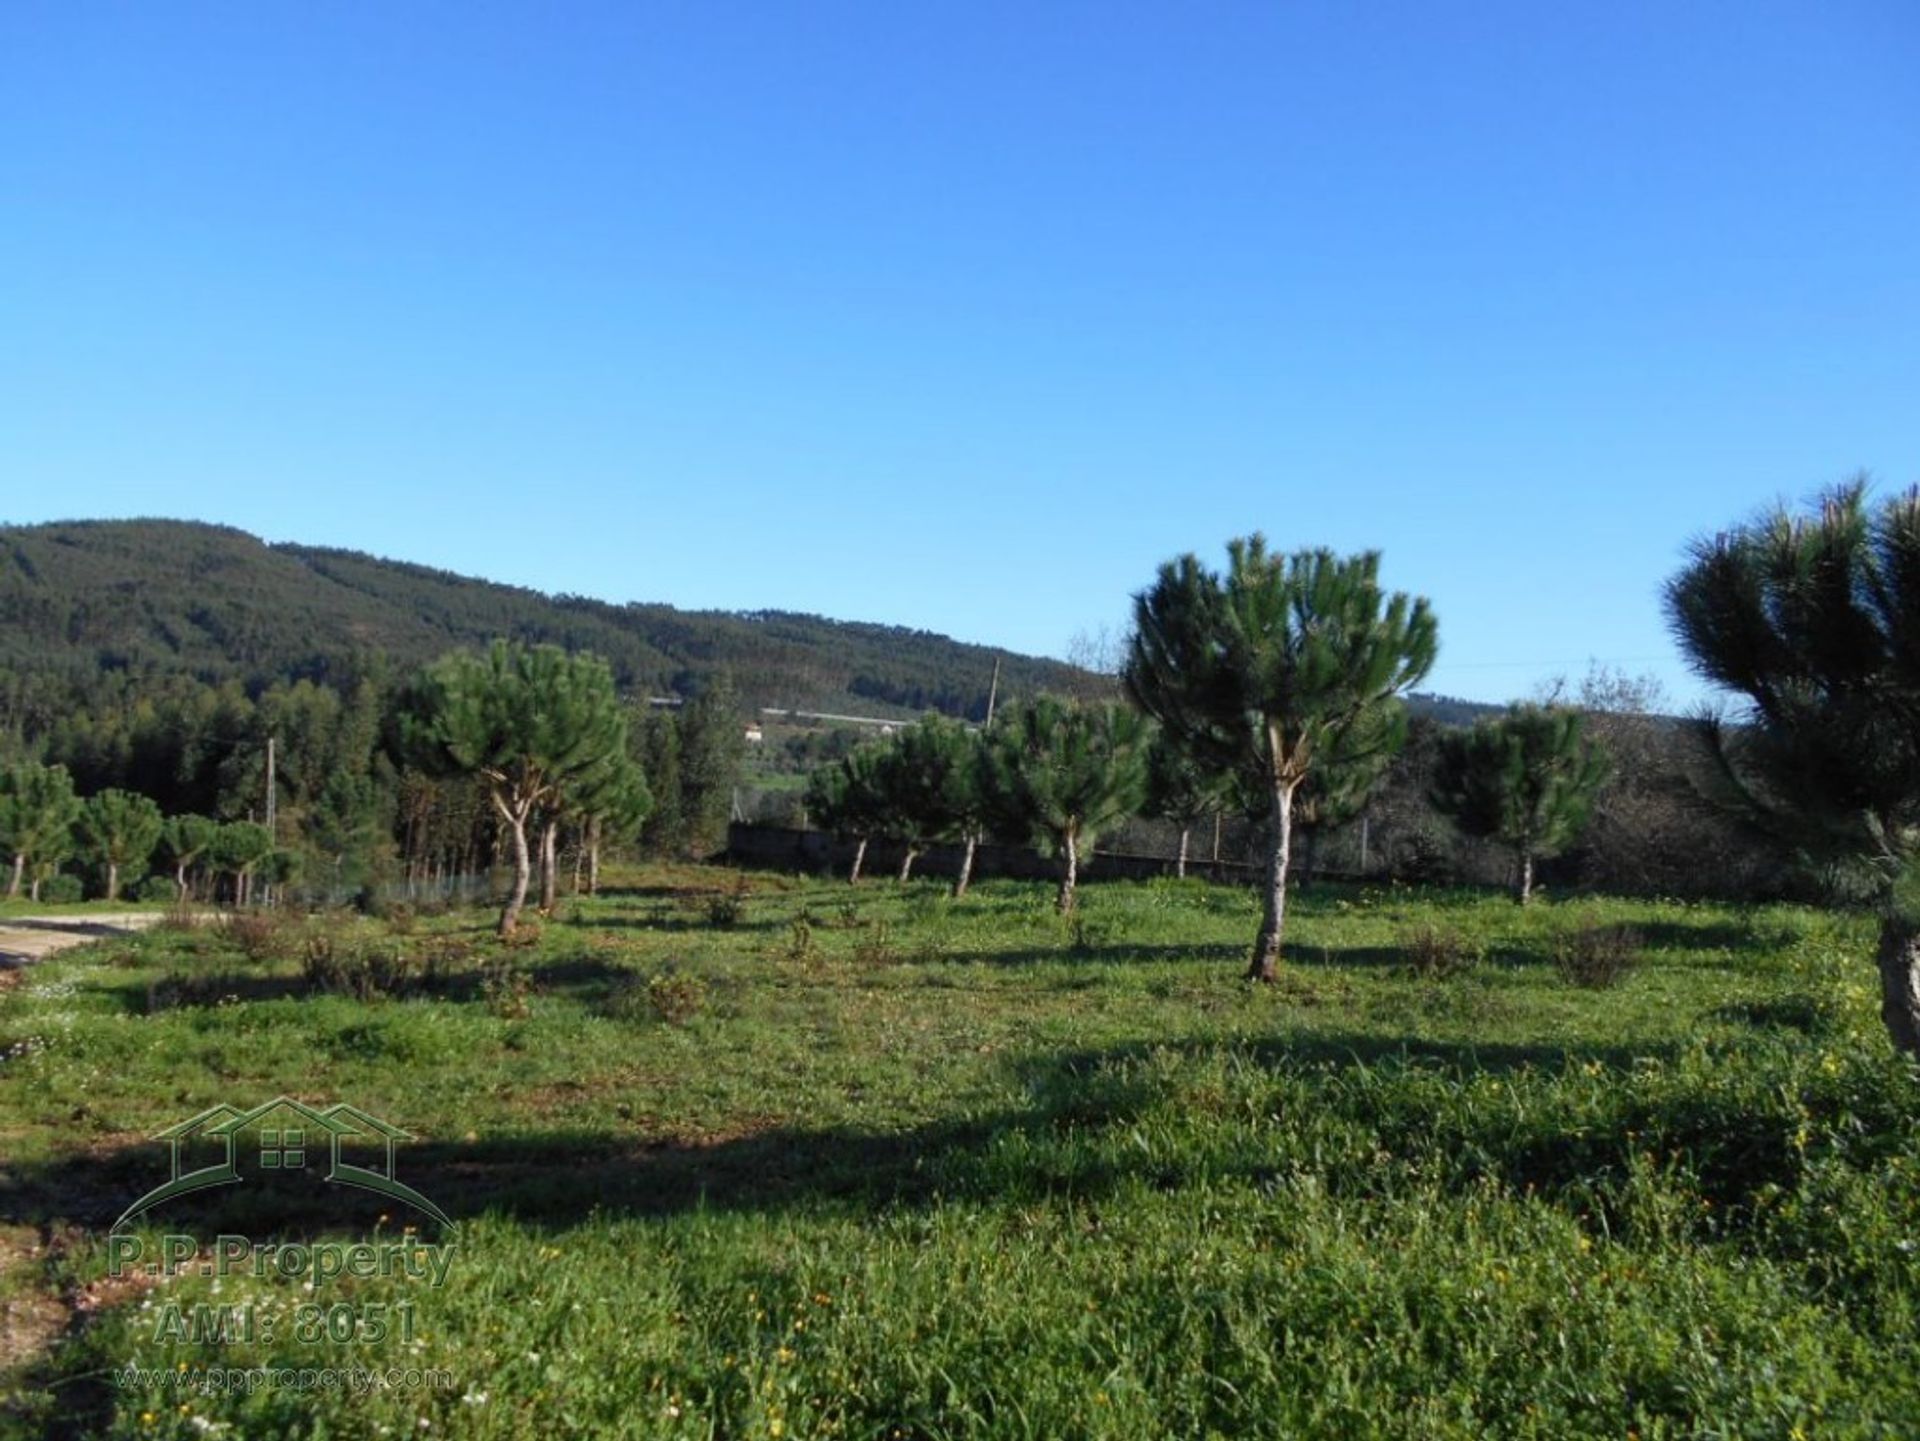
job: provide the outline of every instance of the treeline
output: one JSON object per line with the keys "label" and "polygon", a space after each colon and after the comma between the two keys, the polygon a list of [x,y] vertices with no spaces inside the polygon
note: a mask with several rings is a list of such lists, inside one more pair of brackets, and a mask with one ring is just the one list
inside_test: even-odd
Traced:
{"label": "treeline", "polygon": [[[234,680],[213,685],[173,676],[145,694],[111,687],[103,704],[59,717],[36,736],[0,736],[0,853],[13,891],[51,900],[130,894],[149,900],[181,896],[240,901],[273,897],[335,901],[389,894],[436,896],[485,888],[482,878],[503,858],[502,818],[490,804],[484,779],[429,761],[408,744],[404,722],[421,680],[376,658],[344,689],[308,679],[272,684],[255,695]],[[642,699],[622,698],[621,749],[649,788],[643,828],[634,838],[656,855],[705,855],[722,842],[741,754],[743,730],[737,693],[723,673],[683,707],[658,710]],[[129,797],[153,817],[103,846],[94,820],[103,798]],[[586,819],[555,831],[557,850],[584,874],[599,851]]]}

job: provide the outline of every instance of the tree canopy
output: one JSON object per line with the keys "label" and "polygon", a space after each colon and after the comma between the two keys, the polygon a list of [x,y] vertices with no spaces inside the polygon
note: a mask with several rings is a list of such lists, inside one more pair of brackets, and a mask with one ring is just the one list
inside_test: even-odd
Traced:
{"label": "tree canopy", "polygon": [[1497,839],[1515,853],[1515,898],[1524,905],[1531,899],[1534,860],[1555,855],[1579,836],[1591,815],[1594,799],[1609,770],[1606,755],[1585,733],[1584,716],[1571,709],[1516,704],[1502,717],[1443,734],[1432,800],[1466,834]]}
{"label": "tree canopy", "polygon": [[1920,1055],[1920,920],[1914,862],[1920,849],[1920,490],[1910,490],[1870,508],[1862,479],[1824,492],[1806,514],[1782,509],[1693,544],[1686,567],[1669,582],[1664,599],[1681,650],[1702,677],[1742,698],[1745,707],[1732,717],[1704,716],[1699,723],[1714,762],[1708,792],[1758,829],[1809,858],[1839,859],[1860,866],[1887,907],[1879,953],[1884,1019],[1897,1046]]}
{"label": "tree canopy", "polygon": [[1129,706],[1112,703],[1091,705],[1044,695],[1005,710],[988,736],[985,773],[989,807],[997,829],[1032,842],[1044,853],[1059,856],[1063,868],[1056,906],[1063,914],[1075,906],[1078,870],[1091,856],[1099,835],[1138,811],[1145,798],[1151,725],[1143,714]]}
{"label": "tree canopy", "polygon": [[1336,757],[1353,766],[1371,754],[1391,754],[1405,738],[1405,720],[1398,696],[1425,676],[1437,653],[1437,626],[1426,599],[1382,592],[1378,582],[1379,555],[1373,552],[1342,558],[1325,549],[1302,550],[1286,558],[1269,552],[1262,535],[1230,541],[1226,571],[1215,573],[1190,554],[1162,565],[1155,583],[1135,598],[1135,627],[1122,679],[1130,695],[1204,768],[1241,774],[1271,798],[1272,832],[1263,918],[1248,974],[1251,979],[1274,979],[1281,951],[1295,794],[1323,758]]}
{"label": "tree canopy", "polygon": [[627,722],[606,663],[590,655],[570,655],[556,646],[526,647],[497,641],[486,653],[453,652],[423,673],[410,695],[402,729],[408,751],[424,768],[480,776],[514,844],[515,881],[499,920],[500,933],[511,936],[517,925],[532,872],[527,829],[537,807],[553,803],[566,785],[627,750]]}

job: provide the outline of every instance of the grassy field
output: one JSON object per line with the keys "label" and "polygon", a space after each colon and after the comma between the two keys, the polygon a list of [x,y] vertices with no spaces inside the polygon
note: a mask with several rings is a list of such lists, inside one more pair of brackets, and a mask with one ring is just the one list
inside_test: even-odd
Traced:
{"label": "grassy field", "polygon": [[[1092,885],[1074,924],[1050,913],[1050,887],[996,882],[953,904],[937,881],[897,887],[652,868],[591,901],[567,900],[530,946],[503,949],[477,914],[161,931],[60,956],[0,993],[0,1296],[8,1317],[0,1424],[30,1435],[430,1437],[1898,1437],[1920,1430],[1920,1091],[1883,1036],[1871,994],[1871,921],[1816,912],[1593,900],[1520,909],[1494,896],[1380,889],[1302,892],[1281,984],[1251,989],[1237,979],[1258,918],[1251,893],[1192,882]],[[458,1222],[452,1234],[388,1201],[246,1189],[178,1200],[136,1228],[152,1246],[169,1226],[269,1240],[446,1238],[458,1247],[443,1287],[405,1278],[112,1277],[105,1237],[115,1214],[167,1172],[158,1131],[217,1101],[243,1106],[281,1094],[355,1105],[407,1128],[397,1170]],[[129,1364],[204,1380],[216,1368],[367,1369],[396,1384],[212,1394],[123,1383]],[[1575,930],[1624,921],[1645,941],[1640,964],[1607,989],[1574,985],[1554,962]],[[295,1335],[317,1297],[333,1310],[409,1306],[409,1337]],[[274,1337],[181,1342],[163,1333],[197,1302],[274,1319]],[[1454,936],[1470,965],[1410,967],[1409,933],[1424,925]]]}

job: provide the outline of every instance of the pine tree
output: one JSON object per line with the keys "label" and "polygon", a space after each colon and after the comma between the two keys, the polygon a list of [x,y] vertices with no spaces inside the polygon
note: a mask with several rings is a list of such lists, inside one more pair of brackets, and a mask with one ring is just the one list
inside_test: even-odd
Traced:
{"label": "pine tree", "polygon": [[1207,816],[1215,814],[1232,804],[1235,789],[1231,772],[1208,771],[1165,731],[1157,731],[1149,751],[1147,794],[1142,813],[1170,822],[1180,829],[1175,875],[1186,876],[1192,828]]}
{"label": "pine tree", "polygon": [[174,869],[177,901],[184,904],[192,895],[190,874],[195,864],[208,854],[218,838],[219,822],[195,814],[170,817],[164,825],[160,842],[162,852]]}
{"label": "pine tree", "polygon": [[273,837],[266,827],[255,823],[241,821],[219,825],[208,851],[208,866],[217,875],[227,875],[233,880],[231,898],[236,907],[253,903],[253,883],[261,868],[275,853]]}
{"label": "pine tree", "polygon": [[679,856],[685,849],[687,831],[681,782],[680,734],[676,716],[670,711],[649,708],[636,729],[633,751],[641,771],[646,777],[654,805],[644,821],[641,838],[646,851],[659,856]]}
{"label": "pine tree", "polygon": [[498,640],[485,655],[455,651],[427,669],[409,696],[402,727],[408,752],[425,768],[477,775],[487,783],[489,799],[507,829],[513,847],[514,881],[498,922],[501,936],[511,936],[518,925],[533,871],[528,829],[540,808],[551,803],[566,784],[627,748],[626,723],[606,662],[589,655],[570,655],[555,646],[526,647]]}
{"label": "pine tree", "polygon": [[695,857],[702,859],[724,845],[746,741],[739,698],[730,675],[722,670],[712,682],[682,708],[677,717],[681,803],[686,846]]}
{"label": "pine tree", "polygon": [[0,773],[0,838],[12,862],[7,897],[17,898],[24,878],[31,879],[31,898],[37,902],[41,884],[73,850],[73,827],[81,811],[70,774],[64,767],[24,763]]}
{"label": "pine tree", "polygon": [[880,786],[886,798],[884,831],[903,842],[904,851],[900,880],[908,880],[914,860],[932,843],[960,839],[968,844],[953,894],[963,895],[969,881],[975,841],[986,820],[983,784],[983,753],[979,733],[959,721],[932,712],[921,720],[894,734],[880,752]]}
{"label": "pine tree", "polygon": [[1689,564],[1667,586],[1665,598],[1671,626],[1694,669],[1708,681],[1743,698],[1746,706],[1731,720],[1706,716],[1699,727],[1715,763],[1707,792],[1759,833],[1806,859],[1849,863],[1866,874],[1883,911],[1878,949],[1883,1019],[1897,1048],[1920,1056],[1920,743],[1920,490],[1909,490],[1869,510],[1862,479],[1821,495],[1812,515],[1794,515],[1784,509],[1692,545]]}
{"label": "pine tree", "polygon": [[869,742],[810,774],[805,794],[805,806],[814,825],[857,842],[848,877],[850,885],[859,883],[869,842],[888,825],[892,812],[883,772],[886,747],[883,742]]}
{"label": "pine tree", "polygon": [[161,837],[165,821],[158,806],[147,797],[111,788],[86,800],[77,818],[77,831],[89,858],[106,871],[106,901],[118,901],[123,870],[143,871]]}
{"label": "pine tree", "polygon": [[1271,806],[1271,836],[1263,918],[1248,973],[1250,979],[1273,980],[1281,953],[1295,796],[1321,759],[1332,754],[1351,766],[1368,753],[1391,754],[1405,737],[1404,711],[1397,697],[1425,676],[1437,652],[1437,627],[1426,600],[1381,593],[1377,552],[1340,559],[1327,550],[1305,550],[1286,558],[1271,554],[1258,534],[1230,542],[1226,573],[1209,572],[1192,554],[1162,566],[1155,584],[1135,598],[1135,630],[1122,679],[1134,700],[1204,767],[1238,773],[1256,782]]}
{"label": "pine tree", "polygon": [[1498,840],[1514,852],[1515,901],[1523,905],[1531,900],[1535,860],[1558,854],[1584,830],[1610,766],[1602,749],[1585,735],[1584,716],[1570,709],[1517,704],[1501,717],[1443,733],[1431,800],[1464,834]]}
{"label": "pine tree", "polygon": [[1099,835],[1137,812],[1145,799],[1151,726],[1146,717],[1129,706],[1110,703],[1090,706],[1044,694],[1005,713],[988,735],[986,774],[989,806],[999,829],[1028,840],[1047,854],[1060,857],[1062,872],[1056,907],[1062,915],[1074,909],[1079,868],[1090,859]]}

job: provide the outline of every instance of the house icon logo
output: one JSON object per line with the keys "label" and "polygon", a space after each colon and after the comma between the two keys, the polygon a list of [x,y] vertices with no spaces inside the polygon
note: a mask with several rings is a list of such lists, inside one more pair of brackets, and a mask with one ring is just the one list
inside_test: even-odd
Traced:
{"label": "house icon logo", "polygon": [[170,1143],[171,1178],[139,1198],[115,1221],[111,1230],[118,1231],[155,1206],[210,1187],[243,1183],[247,1172],[271,1173],[305,1170],[311,1156],[326,1163],[323,1181],[353,1187],[398,1200],[450,1228],[454,1223],[436,1204],[395,1177],[395,1142],[410,1139],[408,1133],[350,1104],[339,1103],[321,1110],[284,1095],[246,1111],[221,1102],[159,1133],[154,1139]]}

